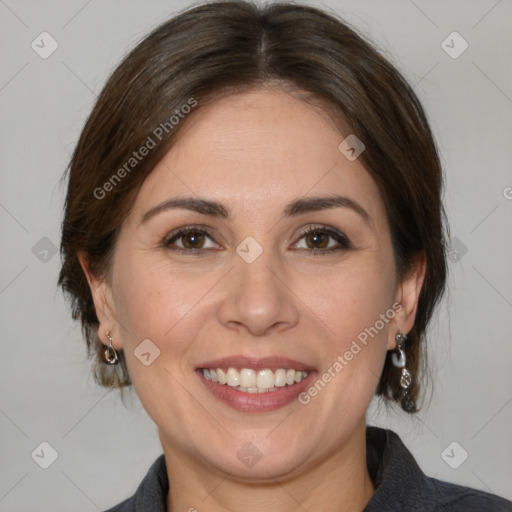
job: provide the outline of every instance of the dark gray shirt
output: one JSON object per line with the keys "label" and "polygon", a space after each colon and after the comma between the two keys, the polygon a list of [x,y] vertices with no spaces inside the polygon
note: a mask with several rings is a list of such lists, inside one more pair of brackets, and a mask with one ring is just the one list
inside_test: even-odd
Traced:
{"label": "dark gray shirt", "polygon": [[[367,466],[376,490],[363,512],[508,512],[512,512],[512,502],[491,494],[427,477],[421,470],[412,455],[394,432],[376,427],[367,427]],[[166,501],[169,490],[169,484],[164,456],[163,453],[153,464],[133,496],[105,512],[166,512]]]}

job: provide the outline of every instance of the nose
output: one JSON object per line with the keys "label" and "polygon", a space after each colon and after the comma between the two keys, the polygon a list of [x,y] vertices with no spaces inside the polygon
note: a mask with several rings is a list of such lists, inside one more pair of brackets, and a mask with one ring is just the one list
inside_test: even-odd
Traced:
{"label": "nose", "polygon": [[297,299],[290,287],[286,275],[282,266],[278,266],[275,261],[271,262],[264,252],[256,261],[249,263],[235,255],[234,266],[228,275],[229,285],[218,312],[221,323],[231,329],[239,330],[244,329],[253,336],[265,336],[274,331],[283,331],[298,324],[299,312],[297,305]]}

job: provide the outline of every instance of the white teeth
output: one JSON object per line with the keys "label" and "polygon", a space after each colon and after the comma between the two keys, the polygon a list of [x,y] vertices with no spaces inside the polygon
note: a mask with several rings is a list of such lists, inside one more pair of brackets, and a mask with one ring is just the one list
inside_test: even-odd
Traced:
{"label": "white teeth", "polygon": [[230,367],[225,371],[220,368],[203,369],[203,376],[207,380],[232,387],[242,392],[253,393],[260,393],[276,391],[277,389],[286,385],[292,385],[300,382],[308,376],[309,372],[291,369],[285,369],[281,368],[274,371],[270,369],[262,369],[256,372],[252,369],[247,368],[243,368],[239,371]]}
{"label": "white teeth", "polygon": [[271,369],[264,369],[259,371],[258,370],[257,379],[257,387],[261,389],[268,389],[274,386],[274,375]]}
{"label": "white teeth", "polygon": [[243,368],[240,372],[240,385],[247,388],[249,387],[253,388],[257,386],[257,381],[255,372],[251,369]]}
{"label": "white teeth", "polygon": [[236,369],[232,368],[229,368],[227,372],[227,384],[232,387],[235,387],[240,385],[240,377],[239,373]]}
{"label": "white teeth", "polygon": [[215,370],[214,368],[213,372],[216,372],[218,378],[218,382],[221,384],[226,384],[227,382],[227,380],[226,375],[222,369],[219,369]]}
{"label": "white teeth", "polygon": [[282,387],[286,385],[286,370],[282,369],[277,369],[275,372],[275,380],[274,385],[277,387]]}

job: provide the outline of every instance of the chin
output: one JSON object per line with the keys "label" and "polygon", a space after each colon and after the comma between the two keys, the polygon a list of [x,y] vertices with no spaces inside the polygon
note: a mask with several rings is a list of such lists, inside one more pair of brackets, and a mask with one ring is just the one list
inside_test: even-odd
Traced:
{"label": "chin", "polygon": [[[229,456],[223,450],[222,454],[210,453],[198,456],[203,460],[205,460],[223,474],[228,474],[230,479],[255,482],[267,482],[273,478],[286,478],[291,476],[305,465],[307,457],[303,445],[299,453],[290,448],[290,444],[285,442],[276,444],[262,438],[262,442],[238,441],[230,445],[230,452]],[[235,445],[241,447],[236,450]]]}

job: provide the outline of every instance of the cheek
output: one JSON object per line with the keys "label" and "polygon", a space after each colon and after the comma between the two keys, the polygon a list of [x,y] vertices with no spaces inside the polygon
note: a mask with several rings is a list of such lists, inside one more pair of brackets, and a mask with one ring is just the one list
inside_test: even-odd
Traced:
{"label": "cheek", "polygon": [[324,328],[325,336],[323,342],[317,345],[322,352],[321,358],[324,363],[320,373],[325,375],[325,379],[336,383],[332,387],[333,393],[345,401],[350,402],[364,398],[370,399],[377,384],[383,365],[387,349],[387,341],[396,311],[393,307],[394,290],[393,285],[393,266],[386,271],[376,265],[362,265],[347,272],[333,273],[327,282],[310,284],[308,306]]}
{"label": "cheek", "polygon": [[186,340],[183,331],[190,324],[185,320],[196,309],[201,298],[201,289],[188,279],[178,272],[174,272],[164,265],[134,257],[118,261],[114,291],[117,319],[124,333],[122,343],[132,349],[144,339],[149,338],[153,340],[161,350],[177,352],[181,351]]}
{"label": "cheek", "polygon": [[362,265],[342,271],[332,272],[327,278],[316,282],[308,282],[309,305],[317,317],[323,321],[330,332],[343,340],[357,337],[359,333],[374,325],[378,319],[392,307],[394,294],[393,280],[388,277],[393,275],[393,269],[387,271],[377,266]]}
{"label": "cheek", "polygon": [[[116,307],[116,314],[129,373],[133,382],[133,386],[150,417],[158,424],[162,424],[169,420],[164,414],[171,414],[176,425],[185,425],[187,421],[188,408],[194,408],[189,403],[189,396],[177,382],[176,377],[185,375],[190,371],[189,351],[206,314],[207,302],[201,300],[205,295],[204,278],[191,279],[161,263],[147,259],[142,262],[143,255],[136,257],[119,259],[117,263],[114,296]],[[137,357],[142,342],[148,339],[158,348],[149,345],[150,359],[159,354],[148,366]],[[166,403],[167,413],[162,413],[162,403]]]}
{"label": "cheek", "polygon": [[[215,312],[217,291],[222,288],[222,282],[225,271],[220,271],[213,268],[200,272],[178,268],[160,255],[148,255],[148,251],[125,251],[124,255],[118,258],[115,269],[114,294],[117,320],[122,334],[121,339],[127,359],[128,367],[136,388],[155,386],[158,379],[168,380],[169,376],[166,372],[188,375],[193,356],[197,354],[195,350],[197,340],[216,317]],[[144,339],[150,339],[160,351],[156,364],[150,366],[156,372],[144,372],[145,367],[136,359],[134,352]]]}

